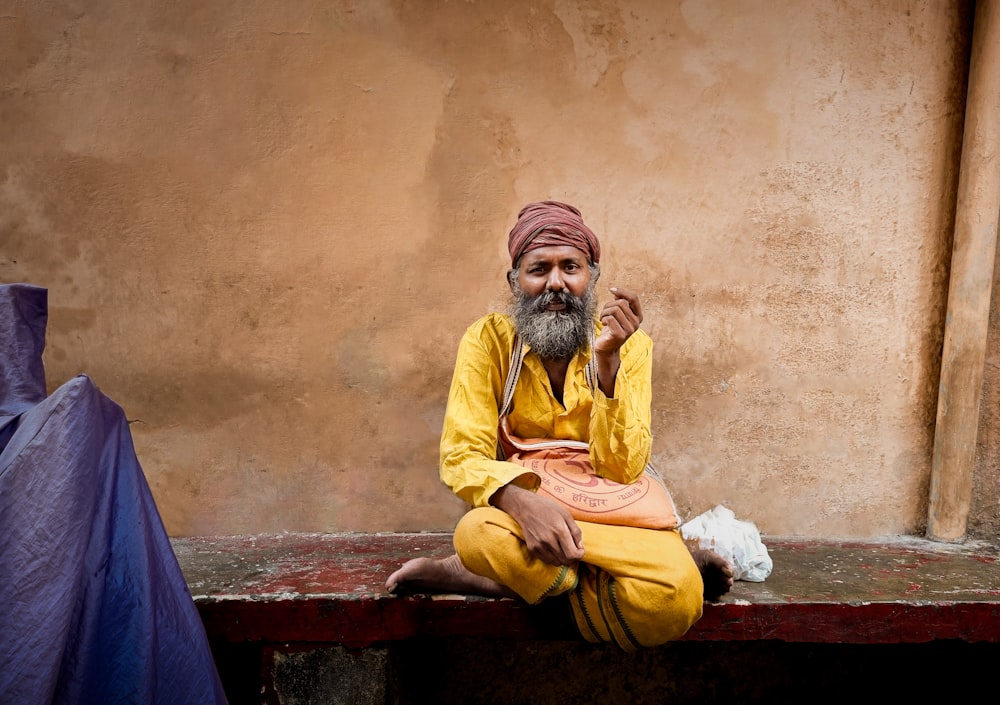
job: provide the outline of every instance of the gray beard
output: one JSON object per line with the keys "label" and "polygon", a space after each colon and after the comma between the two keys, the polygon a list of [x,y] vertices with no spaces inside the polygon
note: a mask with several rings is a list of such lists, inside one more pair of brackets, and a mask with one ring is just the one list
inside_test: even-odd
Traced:
{"label": "gray beard", "polygon": [[[596,308],[594,296],[594,281],[591,282],[583,297],[577,297],[567,292],[556,292],[548,291],[535,297],[528,296],[516,285],[509,311],[518,334],[542,359],[570,359],[578,352],[587,349],[593,329]],[[554,301],[567,305],[563,311],[549,311],[544,309]]]}

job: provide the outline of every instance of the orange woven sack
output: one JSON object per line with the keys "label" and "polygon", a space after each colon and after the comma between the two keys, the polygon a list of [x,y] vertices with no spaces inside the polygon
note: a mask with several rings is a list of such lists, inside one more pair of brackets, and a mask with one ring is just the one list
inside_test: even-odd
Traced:
{"label": "orange woven sack", "polygon": [[588,444],[573,440],[520,439],[509,432],[507,417],[502,416],[499,426],[499,441],[506,460],[516,463],[538,474],[541,479],[538,493],[549,497],[564,505],[575,519],[584,521],[656,529],[675,529],[679,523],[674,501],[651,465],[634,483],[623,484],[597,476],[590,461]]}

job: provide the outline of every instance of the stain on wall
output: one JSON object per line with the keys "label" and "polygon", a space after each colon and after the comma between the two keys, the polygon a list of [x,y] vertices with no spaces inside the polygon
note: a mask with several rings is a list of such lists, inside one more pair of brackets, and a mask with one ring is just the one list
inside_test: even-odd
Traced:
{"label": "stain on wall", "polygon": [[[521,204],[550,196],[577,204],[603,241],[605,285],[628,285],[642,293],[646,329],[655,340],[654,456],[686,517],[722,502],[772,535],[861,536],[919,532],[924,524],[972,3],[626,2],[285,2],[39,2],[9,2],[0,22],[0,279],[47,286],[51,308],[46,362],[50,388],[83,371],[126,410],[140,457],[168,529],[174,535],[279,531],[450,530],[464,508],[437,479],[437,443],[457,340],[476,317],[505,303],[506,235]],[[982,466],[979,485],[996,486],[997,470]]]}

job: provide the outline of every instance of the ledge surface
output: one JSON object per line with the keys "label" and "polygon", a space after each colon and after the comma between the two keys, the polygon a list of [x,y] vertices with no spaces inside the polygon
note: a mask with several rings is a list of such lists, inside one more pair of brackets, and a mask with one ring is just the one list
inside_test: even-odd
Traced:
{"label": "ledge surface", "polygon": [[[453,552],[450,533],[337,533],[175,538],[171,541],[211,641],[317,644],[338,644],[355,647],[415,637],[442,638],[455,636],[515,639],[573,639],[554,600],[534,608],[517,601],[456,595],[396,596],[384,591],[385,578],[403,562],[417,556],[445,556]],[[915,643],[941,639],[1000,642],[1000,549],[982,544],[942,544],[912,537],[900,537],[874,542],[764,539],[775,567],[766,582],[740,582],[718,603],[706,603],[702,620],[683,638],[693,640],[774,640],[821,643]]]}

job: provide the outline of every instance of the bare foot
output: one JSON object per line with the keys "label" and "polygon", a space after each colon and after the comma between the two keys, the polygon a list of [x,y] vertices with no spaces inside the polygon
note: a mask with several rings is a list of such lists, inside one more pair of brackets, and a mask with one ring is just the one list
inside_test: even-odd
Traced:
{"label": "bare foot", "polygon": [[389,593],[406,594],[429,592],[464,594],[472,594],[490,597],[517,597],[516,593],[490,579],[472,573],[462,564],[456,553],[446,558],[438,559],[423,557],[410,560],[389,576],[385,586]]}
{"label": "bare foot", "polygon": [[691,553],[703,577],[704,589],[704,599],[711,601],[716,601],[723,595],[729,592],[734,583],[732,566],[721,555],[708,549],[691,549]]}

